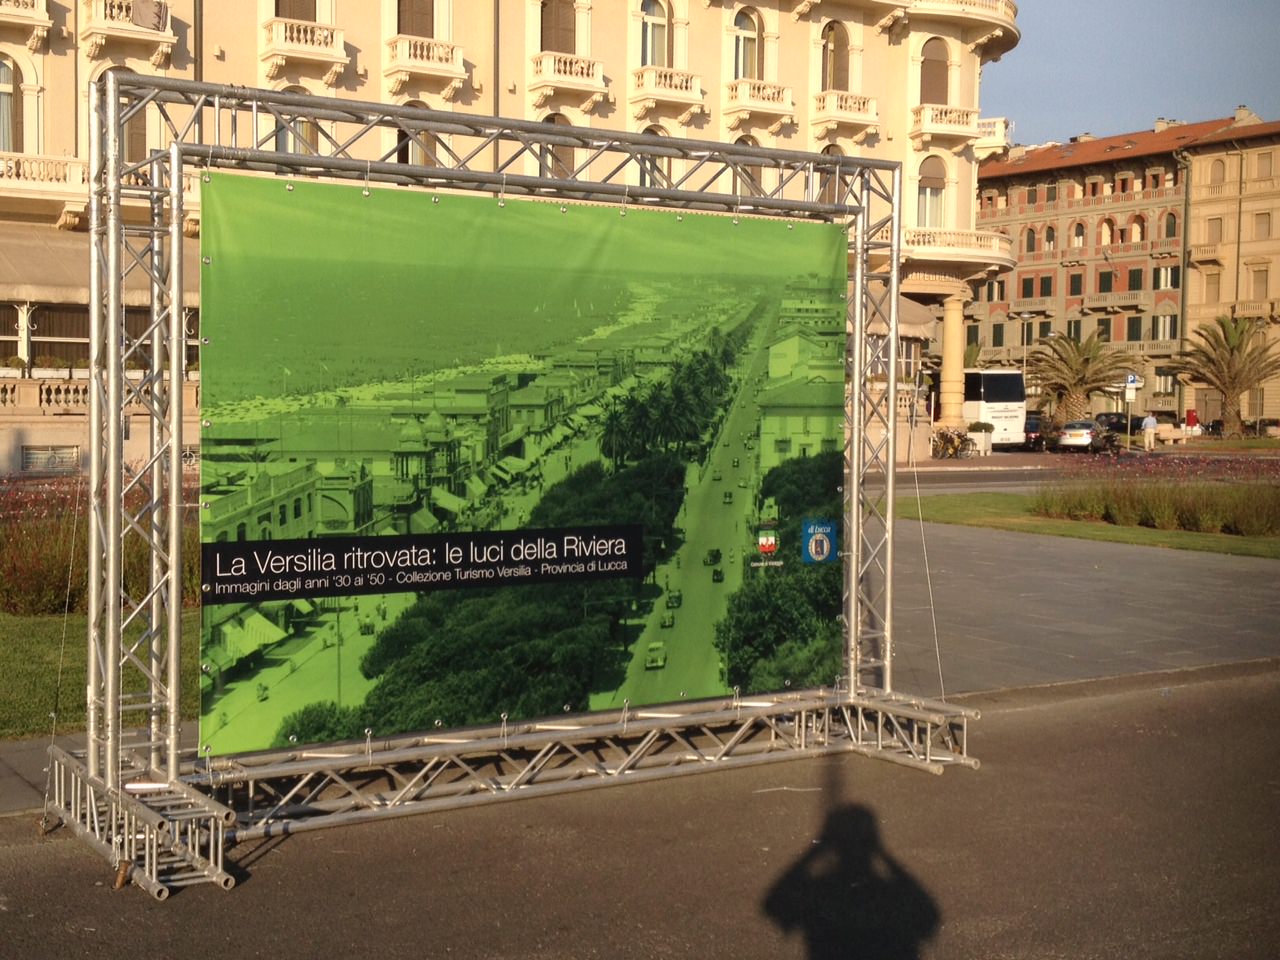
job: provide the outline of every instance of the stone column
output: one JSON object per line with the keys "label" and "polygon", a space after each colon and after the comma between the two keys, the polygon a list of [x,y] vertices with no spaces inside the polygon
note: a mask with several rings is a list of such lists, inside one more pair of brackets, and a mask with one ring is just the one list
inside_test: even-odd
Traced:
{"label": "stone column", "polygon": [[965,427],[962,407],[964,395],[964,350],[963,310],[965,298],[958,296],[952,296],[943,301],[942,339],[942,364],[940,373],[939,424],[945,427]]}

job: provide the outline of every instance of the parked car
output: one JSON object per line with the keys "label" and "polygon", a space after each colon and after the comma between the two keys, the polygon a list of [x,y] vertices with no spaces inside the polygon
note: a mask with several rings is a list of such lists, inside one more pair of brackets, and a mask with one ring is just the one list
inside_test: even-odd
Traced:
{"label": "parked car", "polygon": [[659,641],[654,641],[647,645],[644,663],[645,670],[654,669],[660,669],[664,668],[667,661],[667,655],[664,642]]}
{"label": "parked car", "polygon": [[1042,432],[1041,417],[1039,413],[1029,413],[1026,417],[1024,428],[1024,449],[1037,452],[1045,450],[1045,438]]}
{"label": "parked car", "polygon": [[666,598],[665,604],[668,609],[675,609],[681,607],[683,598],[682,591],[677,589],[669,592]]}
{"label": "parked car", "polygon": [[733,491],[727,490],[723,492],[722,500],[724,504],[733,504]]}
{"label": "parked car", "polygon": [[720,563],[722,556],[721,549],[713,548],[707,551],[704,557],[703,564],[706,566],[714,566]]}
{"label": "parked car", "polygon": [[724,573],[722,568],[717,567],[712,570],[712,580],[716,583],[724,582]]}
{"label": "parked car", "polygon": [[665,629],[674,627],[675,615],[671,612],[666,612],[661,618],[660,623],[660,627]]}
{"label": "parked car", "polygon": [[1093,453],[1114,452],[1119,449],[1119,437],[1096,420],[1077,420],[1066,423],[1056,438],[1056,446],[1062,449],[1086,450]]}
{"label": "parked car", "polygon": [[1122,436],[1127,435],[1141,437],[1143,417],[1135,414],[1131,415],[1123,412],[1104,412],[1096,415],[1093,419],[1111,431]]}

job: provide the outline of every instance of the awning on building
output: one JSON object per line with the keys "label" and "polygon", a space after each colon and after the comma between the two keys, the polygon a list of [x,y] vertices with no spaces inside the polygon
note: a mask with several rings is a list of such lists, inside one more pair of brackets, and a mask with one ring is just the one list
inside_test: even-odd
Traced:
{"label": "awning on building", "polygon": [[455,516],[459,515],[466,509],[467,505],[465,501],[444,488],[436,486],[431,488],[431,503],[451,513]]}
{"label": "awning on building", "polygon": [[[0,221],[0,300],[19,302],[73,304],[89,304],[90,234],[59,229],[51,225]],[[199,245],[197,240],[184,240],[182,249],[184,306],[197,307],[199,303]],[[125,280],[123,297],[125,306],[143,306],[150,303],[150,281],[143,271],[135,267]]]}
{"label": "awning on building", "polygon": [[483,499],[487,493],[488,487],[480,477],[474,475],[467,478],[465,486],[469,498],[474,501]]}
{"label": "awning on building", "polygon": [[233,663],[287,637],[285,632],[257,611],[249,611],[234,620],[223,623],[221,627],[225,649]]}
{"label": "awning on building", "polygon": [[[930,308],[900,295],[898,299],[898,318],[899,336],[916,339],[933,339],[938,321]],[[870,294],[874,297],[884,296],[884,285],[877,281],[873,281],[868,284]],[[869,331],[874,334],[883,334],[885,330],[884,325],[874,322],[869,325]]]}

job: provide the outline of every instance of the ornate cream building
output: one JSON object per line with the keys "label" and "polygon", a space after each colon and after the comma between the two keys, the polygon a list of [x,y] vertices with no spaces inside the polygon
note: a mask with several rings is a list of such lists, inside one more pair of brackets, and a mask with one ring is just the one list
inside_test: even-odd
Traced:
{"label": "ornate cream building", "polygon": [[[412,104],[468,113],[900,161],[903,166],[902,292],[923,303],[942,307],[943,417],[959,420],[964,307],[975,279],[1014,263],[1011,240],[994,229],[975,230],[977,161],[1007,148],[1005,122],[979,119],[981,70],[1019,42],[1015,4],[1009,0],[612,0],[177,0],[0,0],[0,365],[0,473],[74,467],[83,445],[88,285],[87,201],[88,85],[113,68],[210,82],[296,90],[329,97]],[[153,117],[134,123],[125,148],[129,159],[166,145]],[[287,134],[323,150],[323,131],[306,127]],[[191,196],[192,231],[198,228],[198,196]],[[140,307],[145,290],[128,295]]]}

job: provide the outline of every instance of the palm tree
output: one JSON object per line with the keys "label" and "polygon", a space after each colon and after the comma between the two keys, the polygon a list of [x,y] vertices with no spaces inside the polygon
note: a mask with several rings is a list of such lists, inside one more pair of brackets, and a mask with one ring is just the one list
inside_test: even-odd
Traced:
{"label": "palm tree", "polygon": [[1241,432],[1240,397],[1280,373],[1280,356],[1275,342],[1268,343],[1262,333],[1262,324],[1254,318],[1218,316],[1213,323],[1200,326],[1194,332],[1195,340],[1180,357],[1176,358],[1170,365],[1175,372],[1188,380],[1205,384],[1221,393],[1223,398],[1222,416],[1224,434]]}
{"label": "palm tree", "polygon": [[1088,411],[1090,397],[1123,382],[1128,372],[1128,358],[1123,354],[1106,351],[1096,332],[1082,342],[1066,337],[1041,338],[1027,359],[1027,374],[1030,381],[1039,385],[1042,391],[1054,399],[1054,422],[1060,424],[1084,417]]}

